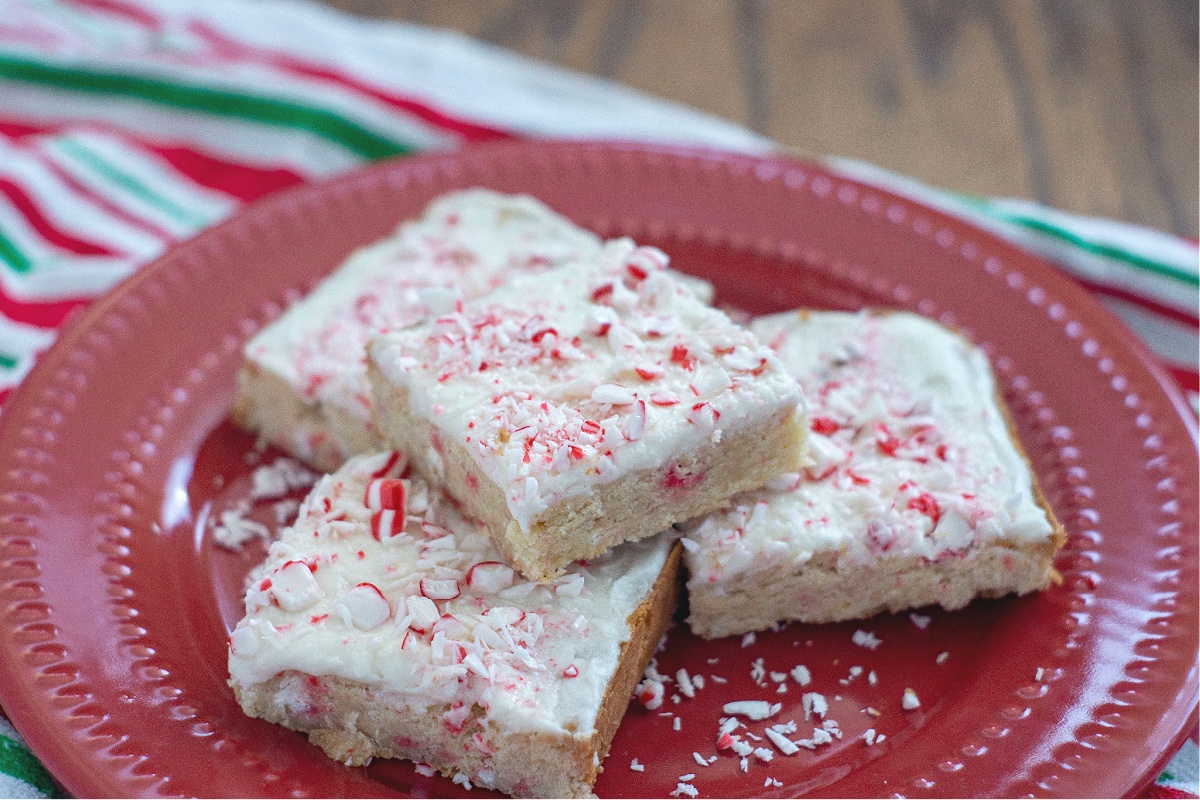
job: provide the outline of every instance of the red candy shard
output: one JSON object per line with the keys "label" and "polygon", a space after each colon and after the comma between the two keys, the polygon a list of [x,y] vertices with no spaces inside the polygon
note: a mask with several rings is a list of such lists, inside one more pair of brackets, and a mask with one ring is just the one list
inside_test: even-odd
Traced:
{"label": "red candy shard", "polygon": [[838,431],[840,427],[836,421],[827,416],[817,416],[812,419],[811,424],[811,429],[816,433],[828,436]]}
{"label": "red candy shard", "polygon": [[935,526],[940,518],[941,512],[939,504],[932,494],[923,491],[920,495],[909,500],[907,507],[927,516],[931,518]]}

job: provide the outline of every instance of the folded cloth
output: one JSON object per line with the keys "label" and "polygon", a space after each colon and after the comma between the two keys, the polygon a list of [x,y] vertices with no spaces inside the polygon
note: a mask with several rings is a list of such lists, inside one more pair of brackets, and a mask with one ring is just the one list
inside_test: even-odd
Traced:
{"label": "folded cloth", "polygon": [[[234,212],[241,204],[281,188],[330,176],[378,158],[515,137],[617,139],[707,146],[754,154],[781,153],[774,143],[731,123],[597,79],[545,65],[453,33],[406,24],[362,20],[317,5],[287,0],[0,0],[0,403],[17,386],[69,316],[172,245]],[[939,190],[860,162],[826,158],[827,168],[910,196],[978,223],[1056,263],[1086,286],[1139,334],[1195,401],[1197,397],[1197,243],[1124,223],[1075,216],[1027,202],[967,197]],[[18,736],[5,725],[0,736],[0,795],[35,796],[55,790],[24,752]],[[1196,747],[1184,750],[1167,774],[1185,777],[1182,786],[1163,781],[1161,791],[1196,795]]]}

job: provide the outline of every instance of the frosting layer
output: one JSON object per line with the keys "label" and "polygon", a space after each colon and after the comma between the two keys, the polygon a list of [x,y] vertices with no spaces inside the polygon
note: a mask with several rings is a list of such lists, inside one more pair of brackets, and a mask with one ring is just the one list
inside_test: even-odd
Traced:
{"label": "frosting layer", "polygon": [[[561,498],[583,494],[629,473],[656,468],[679,455],[719,445],[723,435],[787,418],[804,399],[769,348],[718,310],[704,304],[666,269],[667,257],[659,250],[619,240],[607,243],[596,257],[569,263],[541,276],[517,275],[503,287],[429,323],[375,338],[369,355],[386,380],[407,390],[410,412],[431,422],[438,436],[452,438],[470,454],[479,470],[505,491],[509,512],[524,531],[533,519]],[[696,477],[681,473],[667,489],[687,486]]]}
{"label": "frosting layer", "polygon": [[388,453],[352,459],[339,471],[322,479],[305,500],[297,521],[271,547],[266,561],[253,572],[246,598],[246,614],[230,636],[229,669],[234,682],[249,687],[286,671],[351,679],[389,693],[392,700],[421,711],[449,703],[443,724],[461,728],[475,705],[506,731],[539,731],[588,736],[619,659],[621,645],[630,639],[627,617],[645,600],[664,565],[673,540],[665,535],[625,545],[546,584],[526,582],[499,558],[486,535],[416,477],[404,477],[403,459]]}
{"label": "frosting layer", "polygon": [[762,317],[750,327],[775,349],[786,368],[800,382],[809,401],[809,465],[804,473],[778,478],[763,490],[738,496],[728,508],[688,526],[690,582],[718,583],[773,563],[801,564],[820,554],[835,553],[840,563],[862,565],[882,556],[915,555],[931,561],[954,555],[977,543],[1002,539],[1016,542],[1051,539],[1055,530],[1035,497],[1031,472],[997,403],[996,387],[986,356],[964,338],[920,316],[904,313],[795,312]]}

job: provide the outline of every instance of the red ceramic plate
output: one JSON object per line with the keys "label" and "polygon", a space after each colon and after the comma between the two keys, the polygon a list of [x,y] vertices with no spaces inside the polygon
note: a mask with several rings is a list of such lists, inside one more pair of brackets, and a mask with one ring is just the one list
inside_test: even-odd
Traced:
{"label": "red ceramic plate", "polygon": [[[659,659],[660,671],[705,676],[704,688],[653,713],[634,703],[619,731],[596,791],[603,796],[665,796],[688,782],[703,795],[1114,796],[1139,790],[1174,750],[1197,702],[1197,457],[1195,424],[1179,394],[1117,322],[1057,272],[970,225],[807,164],[633,146],[519,143],[387,163],[337,181],[275,195],[173,250],[93,306],[68,329],[6,405],[0,447],[0,701],[66,790],[79,795],[330,796],[461,794],[460,787],[392,761],[354,770],[331,762],[297,734],[242,715],[225,683],[226,634],[240,614],[241,580],[259,552],[230,553],[213,548],[202,519],[245,487],[254,444],[227,423],[241,344],[356,246],[371,242],[448,189],[477,185],[530,193],[604,235],[627,234],[667,250],[676,266],[712,280],[722,302],[754,313],[812,306],[910,308],[962,328],[990,352],[1035,470],[1070,539],[1058,562],[1063,584],[1038,596],[977,603],[953,615],[932,610],[923,630],[903,614],[843,625],[786,627],[754,641],[698,641],[677,625]],[[807,734],[800,701],[804,690],[824,694],[843,737],[814,750],[741,765],[727,750],[709,764],[724,701],[771,698]],[[808,689],[777,677],[799,663],[813,674]],[[858,628],[883,641],[873,650],[851,643]],[[911,686],[921,708],[902,711],[901,693]],[[885,737],[869,747],[861,737],[869,727]]]}

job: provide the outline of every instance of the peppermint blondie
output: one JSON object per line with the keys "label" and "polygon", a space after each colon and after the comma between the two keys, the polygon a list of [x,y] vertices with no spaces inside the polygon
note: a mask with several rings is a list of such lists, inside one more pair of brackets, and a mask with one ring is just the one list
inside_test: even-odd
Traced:
{"label": "peppermint blondie", "polygon": [[431,204],[420,219],[403,223],[392,236],[355,252],[311,293],[246,344],[233,416],[235,422],[322,471],[332,471],[351,455],[384,450],[371,424],[371,400],[365,360],[366,341],[377,332],[403,327],[452,310],[459,301],[488,291],[515,274],[543,271],[568,260],[594,255],[602,245],[600,239],[530,198],[476,189],[448,194]]}
{"label": "peppermint blondie", "polygon": [[620,240],[607,243],[595,258],[567,264],[537,276],[516,276],[506,285],[428,323],[378,337],[368,346],[376,426],[389,445],[409,454],[416,471],[454,497],[468,515],[484,522],[498,549],[529,578],[549,581],[575,560],[595,557],[620,542],[639,539],[719,507],[737,492],[758,488],[773,477],[799,469],[804,435],[802,393],[769,348],[721,312],[699,301],[668,272],[663,252]]}
{"label": "peppermint blondie", "polygon": [[252,573],[245,601],[246,613],[229,637],[230,683],[245,713],[306,733],[331,759],[358,766],[376,757],[399,757],[428,764],[455,780],[528,797],[587,797],[635,687],[672,618],[681,588],[678,545],[667,535],[632,543],[543,585],[521,580],[480,529],[417,477],[405,477],[403,458],[388,453],[353,458],[334,474],[323,478],[304,501],[298,519],[271,547],[265,562]]}
{"label": "peppermint blondie", "polygon": [[1042,590],[1056,577],[1052,561],[1065,536],[1035,481],[1002,405],[986,355],[963,337],[921,317],[906,313],[801,312],[762,317],[750,324],[803,386],[810,403],[809,463],[801,473],[774,478],[764,490],[741,495],[716,514],[691,522],[685,530],[691,629],[710,638],[764,629],[779,621],[829,622],[932,604],[955,610],[975,598]]}

